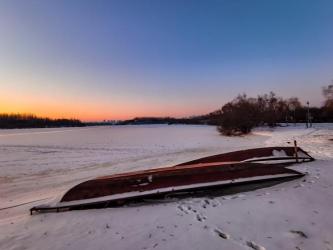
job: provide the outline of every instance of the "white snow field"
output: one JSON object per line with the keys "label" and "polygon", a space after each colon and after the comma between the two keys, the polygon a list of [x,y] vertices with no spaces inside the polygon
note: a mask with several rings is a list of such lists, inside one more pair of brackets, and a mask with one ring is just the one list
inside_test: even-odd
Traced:
{"label": "white snow field", "polygon": [[[315,124],[313,128],[307,129],[302,125],[274,129],[260,128],[247,137],[225,137],[218,134],[214,126],[169,126],[165,125],[143,126],[127,126],[43,129],[0,130],[0,250],[21,249],[148,249],[247,249],[252,250],[293,249],[326,250],[333,249],[333,124]],[[209,155],[241,149],[266,146],[287,146],[296,138],[299,145],[318,160],[293,167],[309,174],[305,177],[273,186],[255,190],[226,196],[177,199],[151,202],[114,208],[38,214],[30,216],[29,208],[49,201],[59,196],[70,187],[84,180],[103,175],[147,168],[168,166]]]}

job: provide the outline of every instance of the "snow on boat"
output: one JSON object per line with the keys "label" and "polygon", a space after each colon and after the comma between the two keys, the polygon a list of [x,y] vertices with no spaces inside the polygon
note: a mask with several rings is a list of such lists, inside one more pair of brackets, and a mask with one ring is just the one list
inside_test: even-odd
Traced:
{"label": "snow on boat", "polygon": [[285,180],[300,177],[305,174],[286,167],[296,163],[307,162],[315,160],[308,153],[298,147],[267,147],[265,148],[258,148],[225,153],[202,158],[170,167],[159,168],[100,177],[83,182],[73,187],[64,194],[60,201],[53,204],[49,204],[37,206],[30,209],[31,215],[33,212],[52,211],[61,211],[102,207],[107,207],[111,205],[121,205],[128,201],[146,198],[152,198],[161,197],[179,192],[192,192],[198,190],[217,188],[222,188],[226,186],[280,179]]}

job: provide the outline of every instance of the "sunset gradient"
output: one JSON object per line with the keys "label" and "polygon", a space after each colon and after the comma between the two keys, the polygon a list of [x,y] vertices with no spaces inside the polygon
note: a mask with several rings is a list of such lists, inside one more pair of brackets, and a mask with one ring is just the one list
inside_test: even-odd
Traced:
{"label": "sunset gradient", "polygon": [[320,106],[323,101],[321,90],[323,86],[330,84],[333,77],[333,2],[328,0],[313,1],[301,0],[264,1],[230,0],[211,1],[151,0],[87,1],[5,0],[0,3],[0,113],[28,113],[55,118],[77,118],[88,121],[132,118],[138,116],[170,116],[181,117],[208,113],[217,109],[240,93],[254,96],[272,91],[283,97],[298,96],[303,103],[309,100],[312,105]]}

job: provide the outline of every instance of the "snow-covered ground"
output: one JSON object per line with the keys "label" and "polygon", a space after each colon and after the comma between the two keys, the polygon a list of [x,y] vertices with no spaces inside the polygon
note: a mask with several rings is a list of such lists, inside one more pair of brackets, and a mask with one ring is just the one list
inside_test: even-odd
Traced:
{"label": "snow-covered ground", "polygon": [[[303,126],[279,128],[272,130],[265,128],[257,129],[252,135],[232,138],[220,136],[212,126],[133,126],[48,129],[0,130],[0,249],[206,249],[333,249],[333,125],[325,124],[315,124],[313,128],[305,130]],[[116,208],[30,215],[28,210],[32,206],[44,203],[60,195],[70,187],[86,179],[101,175],[155,167],[169,166],[208,155],[241,149],[265,146],[286,146],[296,138],[299,145],[318,160],[294,167],[310,174],[303,178],[269,187],[232,195],[216,197],[189,198],[177,200],[170,200]]]}

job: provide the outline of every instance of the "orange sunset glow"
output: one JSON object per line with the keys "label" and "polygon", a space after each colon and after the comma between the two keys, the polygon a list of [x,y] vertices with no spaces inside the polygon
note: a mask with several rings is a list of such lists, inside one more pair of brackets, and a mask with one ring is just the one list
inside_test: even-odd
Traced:
{"label": "orange sunset glow", "polygon": [[[292,24],[284,25],[274,20],[288,20],[275,14],[271,16],[252,15],[246,11],[240,16],[229,14],[234,12],[221,8],[219,14],[208,15],[203,19],[199,8],[194,10],[193,15],[179,14],[183,11],[168,5],[165,9],[172,8],[171,12],[164,13],[157,5],[157,12],[151,12],[138,4],[134,9],[122,6],[117,3],[111,3],[104,12],[96,6],[82,4],[80,12],[73,6],[64,8],[61,3],[53,9],[41,4],[35,9],[22,4],[12,8],[5,4],[0,10],[0,113],[31,113],[39,116],[55,118],[76,118],[85,121],[111,120],[147,116],[164,116],[183,117],[206,114],[220,108],[224,104],[239,94],[244,93],[253,96],[273,91],[280,96],[287,97],[298,96],[303,104],[310,100],[311,105],[318,106],[323,104],[321,87],[331,80],[333,60],[331,22],[325,22],[319,26],[320,14],[312,24],[306,13],[299,13],[299,19],[304,21],[303,25]],[[247,26],[252,27],[251,34]],[[159,10],[165,14],[159,15]],[[177,9],[181,12],[172,12]]]}

